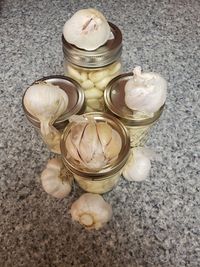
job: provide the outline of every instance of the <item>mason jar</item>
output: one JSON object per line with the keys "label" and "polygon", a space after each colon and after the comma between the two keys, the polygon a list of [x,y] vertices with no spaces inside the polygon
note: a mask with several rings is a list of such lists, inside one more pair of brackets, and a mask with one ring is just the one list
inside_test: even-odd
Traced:
{"label": "mason jar", "polygon": [[116,159],[100,169],[101,170],[91,170],[82,166],[78,161],[74,159],[70,156],[66,146],[66,141],[67,137],[70,132],[71,128],[74,126],[74,122],[69,123],[65,129],[62,135],[61,140],[61,155],[66,168],[72,172],[74,177],[76,181],[82,189],[88,192],[101,194],[109,191],[113,189],[117,184],[120,178],[123,168],[126,163],[129,156],[130,148],[130,141],[128,132],[125,126],[116,118],[108,114],[100,112],[92,112],[85,115],[86,119],[93,119],[97,122],[105,122],[109,124],[112,128],[118,132],[121,138],[122,144],[121,149]]}
{"label": "mason jar", "polygon": [[117,26],[109,22],[110,27],[113,38],[108,40],[104,45],[95,50],[91,51],[80,49],[73,45],[67,42],[63,35],[62,37],[64,60],[64,71],[65,75],[71,77],[81,84],[81,86],[84,90],[86,102],[86,112],[99,111],[104,111],[104,102],[103,93],[105,88],[111,79],[120,74],[122,70],[121,58],[122,46],[122,36],[121,32]]}
{"label": "mason jar", "polygon": [[124,91],[126,82],[133,77],[133,73],[126,73],[118,76],[111,81],[106,88],[104,94],[104,99],[106,107],[107,112],[118,118],[126,127],[128,130],[130,135],[131,147],[142,146],[146,143],[148,136],[149,131],[162,114],[164,107],[164,105],[156,112],[152,114],[143,114],[132,110],[127,107],[125,103],[125,93]]}
{"label": "mason jar", "polygon": [[[61,134],[68,123],[69,118],[73,115],[77,114],[81,114],[83,113],[85,108],[84,103],[84,93],[82,89],[78,83],[69,77],[57,75],[54,75],[50,76],[44,77],[34,82],[32,85],[41,82],[47,82],[58,86],[67,94],[68,98],[68,104],[67,108],[63,114],[57,119],[56,120],[53,125],[60,133]],[[48,142],[42,134],[40,130],[40,123],[39,119],[32,115],[27,109],[24,104],[24,97],[29,87],[25,90],[25,91],[23,95],[22,102],[22,106],[27,119],[30,123],[40,135],[50,151],[60,154],[60,151],[55,150],[55,149],[52,144]]]}

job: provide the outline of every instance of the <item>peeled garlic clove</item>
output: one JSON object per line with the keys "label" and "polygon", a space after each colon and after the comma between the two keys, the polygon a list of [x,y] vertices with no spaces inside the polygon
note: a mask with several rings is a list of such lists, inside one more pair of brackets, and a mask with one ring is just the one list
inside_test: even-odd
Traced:
{"label": "peeled garlic clove", "polygon": [[90,89],[94,87],[94,83],[93,82],[89,80],[85,80],[81,85],[83,89]]}
{"label": "peeled garlic clove", "polygon": [[70,212],[73,220],[77,221],[87,229],[95,229],[97,230],[104,226],[111,218],[112,216],[112,209],[111,205],[106,202],[103,198],[103,197],[97,194],[87,193],[85,193],[77,200],[72,204]]}
{"label": "peeled garlic clove", "polygon": [[105,88],[107,85],[113,78],[112,76],[107,76],[109,77],[106,77],[102,80],[96,83],[95,84],[96,87],[101,90],[105,89]]}
{"label": "peeled garlic clove", "polygon": [[88,99],[87,101],[87,105],[93,110],[101,110],[102,108],[102,103],[97,99]]}
{"label": "peeled garlic clove", "polygon": [[104,153],[106,157],[107,158],[111,160],[116,158],[120,152],[122,147],[122,141],[120,136],[118,132],[113,129],[112,130],[112,136],[111,140],[104,149]]}
{"label": "peeled garlic clove", "polygon": [[74,68],[68,65],[67,68],[69,75],[70,76],[76,80],[81,81],[82,81],[82,77],[78,70],[77,70]]}
{"label": "peeled garlic clove", "polygon": [[137,147],[139,148],[134,148],[130,157],[124,168],[123,172],[123,176],[126,180],[131,181],[141,181],[146,179],[149,175],[151,167],[151,163],[149,158],[143,152],[142,148]]}
{"label": "peeled garlic clove", "polygon": [[112,127],[106,123],[104,122],[99,122],[97,125],[97,130],[99,138],[100,141],[103,147],[106,147],[108,145],[112,138]]}
{"label": "peeled garlic clove", "polygon": [[63,198],[68,195],[71,191],[71,187],[72,181],[73,179],[71,175],[69,177],[69,172],[68,174],[61,160],[62,159],[58,159],[54,158],[54,159],[49,160],[45,169],[42,173],[41,175],[41,179],[42,185],[45,191],[49,194],[57,198]]}
{"label": "peeled garlic clove", "polygon": [[85,95],[86,99],[101,98],[103,96],[103,92],[100,90],[96,88],[91,88],[93,89],[89,89],[85,91]]}
{"label": "peeled garlic clove", "polygon": [[117,62],[119,63],[116,63],[116,64],[109,67],[109,75],[113,75],[119,72],[121,68],[121,63]]}
{"label": "peeled garlic clove", "polygon": [[159,74],[151,72],[143,73],[142,74],[141,69],[140,67],[136,67],[133,72],[134,74],[133,78],[128,81],[125,86],[125,102],[128,107],[133,110],[140,111],[146,113],[153,113],[159,110],[160,107],[165,103],[166,97],[167,84],[164,78],[159,75]]}
{"label": "peeled garlic clove", "polygon": [[87,113],[92,112],[95,110],[95,109],[89,106],[86,106],[85,112]]}
{"label": "peeled garlic clove", "polygon": [[96,126],[95,123],[91,122],[90,124],[89,122],[87,126],[86,126],[80,142],[79,148],[79,152],[81,157],[84,161],[85,162],[90,162],[93,157],[97,144],[98,138],[96,130]]}
{"label": "peeled garlic clove", "polygon": [[82,49],[88,50],[89,51],[97,49],[99,47],[105,43],[106,43],[110,36],[110,27],[107,21],[103,15],[98,11],[94,9],[90,8],[91,9],[83,9],[76,12],[65,24],[63,30],[63,34],[66,41]]}
{"label": "peeled garlic clove", "polygon": [[93,82],[95,83],[98,82],[109,75],[109,71],[107,69],[105,70],[93,72],[90,72],[89,75],[89,79]]}
{"label": "peeled garlic clove", "polygon": [[80,75],[81,75],[81,79],[82,81],[86,81],[88,79],[88,75],[87,72],[83,71],[82,71]]}

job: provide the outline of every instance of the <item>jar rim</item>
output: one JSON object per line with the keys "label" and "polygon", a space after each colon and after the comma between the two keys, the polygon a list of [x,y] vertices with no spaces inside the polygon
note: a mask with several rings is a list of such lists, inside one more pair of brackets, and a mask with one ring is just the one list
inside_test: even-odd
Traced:
{"label": "jar rim", "polygon": [[[134,114],[129,114],[125,112],[123,108],[120,108],[115,105],[112,100],[111,97],[112,90],[116,90],[116,88],[122,93],[124,90],[124,86],[118,88],[117,87],[117,83],[121,81],[125,82],[132,78],[133,77],[133,73],[129,72],[128,73],[124,73],[117,76],[110,81],[104,91],[104,98],[105,104],[110,113],[117,117],[117,118],[127,126],[143,126],[151,124],[157,120],[161,115],[163,111],[165,104],[162,105],[159,110],[154,113],[152,117],[141,118],[137,118],[132,115]],[[126,109],[132,112],[127,106]]]}
{"label": "jar rim", "polygon": [[96,120],[94,121],[101,122],[106,122],[119,133],[122,141],[122,147],[120,152],[116,160],[112,162],[112,164],[104,166],[102,169],[97,171],[93,170],[89,170],[81,167],[78,161],[72,160],[68,157],[66,145],[65,146],[66,139],[70,131],[72,126],[75,125],[75,122],[70,122],[65,128],[62,134],[60,143],[61,149],[61,155],[64,163],[67,168],[73,173],[82,177],[88,178],[90,179],[97,180],[101,179],[106,176],[109,176],[118,172],[126,163],[129,155],[130,149],[130,139],[128,131],[124,125],[116,118],[109,114],[101,112],[91,112],[82,115],[87,119],[92,118]]}
{"label": "jar rim", "polygon": [[24,98],[26,93],[30,86],[31,86],[40,82],[48,82],[54,85],[58,85],[68,96],[70,102],[70,97],[67,93],[66,89],[62,86],[60,86],[61,81],[66,87],[70,85],[74,87],[76,89],[77,97],[76,103],[71,109],[66,112],[66,110],[59,118],[58,117],[54,123],[54,127],[58,126],[69,119],[69,117],[78,113],[82,110],[84,103],[84,92],[78,82],[69,77],[61,75],[51,75],[49,76],[45,76],[35,81],[28,87],[25,90],[22,97],[22,106],[25,114],[28,120],[32,123],[38,128],[40,128],[40,123],[39,119],[30,113],[27,109],[24,104]]}
{"label": "jar rim", "polygon": [[114,37],[113,39],[109,39],[106,43],[95,50],[89,51],[82,49],[79,48],[72,44],[71,44],[65,40],[64,35],[62,35],[63,50],[64,56],[66,59],[68,61],[72,64],[82,67],[90,68],[103,67],[113,63],[115,61],[121,56],[122,48],[122,34],[120,30],[117,26],[110,22],[108,22],[110,26],[111,30],[112,33]]}

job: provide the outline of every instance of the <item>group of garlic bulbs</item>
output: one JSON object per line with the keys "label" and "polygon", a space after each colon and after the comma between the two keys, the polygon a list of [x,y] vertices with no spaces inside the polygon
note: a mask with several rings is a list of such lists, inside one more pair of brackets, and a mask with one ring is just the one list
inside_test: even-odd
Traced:
{"label": "group of garlic bulbs", "polygon": [[79,48],[84,49],[90,51],[96,49],[102,45],[107,42],[110,37],[110,31],[111,33],[110,27],[106,19],[103,14],[92,8],[87,9],[83,9],[76,12],[65,24],[63,30],[63,34],[65,38],[69,43],[73,44]]}
{"label": "group of garlic bulbs", "polygon": [[70,157],[78,162],[81,166],[91,170],[98,170],[102,168],[115,160],[120,152],[122,147],[122,143],[121,138],[118,132],[114,129],[106,122],[98,122],[91,119],[87,119],[79,122],[74,122],[74,124],[71,128],[66,140],[66,146],[68,153]]}
{"label": "group of garlic bulbs", "polygon": [[[72,204],[70,212],[73,220],[77,221],[87,229],[98,229],[102,227],[111,219],[112,215],[112,209],[111,205],[106,202],[101,195],[97,194],[89,193],[85,193],[77,200]],[[49,160],[45,169],[42,173],[41,178],[42,185],[45,191],[49,194],[57,198],[63,198],[69,195],[71,191],[72,183],[73,180],[72,175],[65,167],[61,159],[57,158]],[[131,181],[141,181],[147,178],[150,172],[151,164],[150,159],[152,159],[152,151],[141,147],[133,148],[132,152],[123,170],[123,176],[126,180]]]}
{"label": "group of garlic bulbs", "polygon": [[141,67],[135,67],[133,71],[133,78],[128,81],[125,86],[125,103],[130,110],[142,112],[147,114],[151,114],[159,110],[160,107],[165,103],[166,97],[167,83],[165,79],[158,74],[153,72],[141,72]]}
{"label": "group of garlic bulbs", "polygon": [[[88,229],[96,229],[96,230],[100,228],[111,219],[112,213],[112,209],[111,205],[106,202],[101,195],[89,193],[85,193],[77,200],[72,204],[70,212],[73,220],[77,221]],[[61,199],[69,195],[71,191],[73,178],[69,171],[64,167],[62,160],[58,158],[53,159],[49,160],[46,167],[43,171],[41,175],[41,182],[43,187],[46,192],[56,198]]]}
{"label": "group of garlic bulbs", "polygon": [[[109,166],[117,159],[119,154],[123,148],[120,134],[106,122],[95,121],[94,119],[79,118],[75,117],[70,119],[73,124],[68,133],[65,144],[68,156],[71,158],[84,169],[96,172],[103,169],[105,166]],[[25,107],[29,113],[40,121],[41,134],[53,152],[60,153],[60,133],[53,125],[55,122],[67,109],[69,100],[67,94],[59,87],[49,83],[44,82],[40,82],[29,87],[24,96],[24,103]],[[87,9],[78,11],[64,24],[63,34],[66,41],[82,49],[92,51],[98,48],[107,42],[110,37],[111,32],[109,24],[103,15],[95,9]],[[159,74],[151,72],[142,73],[140,67],[136,67],[133,71],[133,78],[128,81],[125,86],[125,103],[129,109],[147,114],[151,114],[157,111],[164,103],[166,99],[166,90],[167,86],[166,82]],[[116,62],[108,66],[99,70],[85,70],[74,67],[69,64],[67,68],[68,75],[79,82],[81,86],[85,91],[85,95],[87,102],[87,107],[86,111],[103,110],[103,92],[108,83],[119,74],[121,67],[120,62]],[[106,202],[101,195],[92,193],[85,193],[72,204],[70,211],[73,220],[77,221],[87,229],[99,229],[105,225],[112,217],[112,206]],[[57,198],[61,199],[69,195],[72,188],[73,176],[66,168],[60,158],[55,158],[48,161],[47,165],[41,175],[41,182],[44,189],[47,193]],[[144,148],[138,147],[132,149],[131,154],[126,164],[120,172],[127,181],[140,181],[144,180],[149,176],[151,167],[151,157],[145,152]],[[115,178],[108,177],[110,180]]]}
{"label": "group of garlic bulbs", "polygon": [[60,137],[61,137],[60,133],[52,124],[66,111],[68,104],[68,97],[65,91],[58,86],[45,82],[39,82],[30,86],[27,90],[24,97],[24,105],[30,114],[37,118],[40,122],[40,128],[42,136],[44,140],[52,151],[56,153],[60,153]]}

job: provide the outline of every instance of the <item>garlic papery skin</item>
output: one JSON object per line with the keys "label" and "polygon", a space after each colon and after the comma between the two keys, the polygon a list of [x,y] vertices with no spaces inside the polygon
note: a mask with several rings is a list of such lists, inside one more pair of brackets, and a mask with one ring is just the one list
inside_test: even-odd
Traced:
{"label": "garlic papery skin", "polygon": [[73,176],[66,169],[61,159],[57,158],[56,158],[49,160],[44,171],[42,172],[41,177],[42,186],[47,193],[55,197],[60,199],[65,197],[68,196],[71,191],[71,187],[73,179]]}
{"label": "garlic papery skin", "polygon": [[111,205],[106,202],[103,198],[103,197],[97,194],[87,193],[85,193],[77,200],[72,204],[70,212],[73,220],[77,221],[87,229],[95,229],[97,230],[104,226],[111,219],[112,215],[112,209]]}
{"label": "garlic papery skin", "polygon": [[141,67],[135,67],[133,71],[133,78],[129,79],[126,84],[124,89],[125,93],[125,103],[127,107],[134,111],[137,111],[149,114],[151,114],[159,110],[166,100],[167,84],[166,80],[157,73],[151,72],[141,72]]}
{"label": "garlic papery skin", "polygon": [[148,155],[143,148],[139,147],[131,149],[133,150],[123,170],[123,176],[126,180],[131,181],[141,181],[146,179],[149,175],[151,167],[151,163],[150,159]]}
{"label": "garlic papery skin", "polygon": [[66,111],[68,104],[68,96],[65,91],[58,86],[45,82],[37,82],[29,87],[26,92],[24,96],[23,102],[26,109],[31,115],[37,118],[40,122],[40,127],[42,136],[44,140],[48,145],[53,152],[60,153],[60,133],[53,125],[56,119],[57,119]]}
{"label": "garlic papery skin", "polygon": [[96,10],[92,8],[88,9],[83,9],[76,12],[65,24],[63,29],[63,33],[65,40],[71,44],[75,45],[76,47],[90,51],[94,50],[106,43],[110,36],[111,31],[108,23],[103,14]]}
{"label": "garlic papery skin", "polygon": [[77,122],[77,117],[68,134],[66,141],[66,148],[70,157],[78,162],[83,168],[87,168],[89,170],[99,170],[107,165],[112,163],[118,156],[122,148],[122,141],[120,136],[118,132],[114,129],[106,122],[98,122],[94,120],[85,118],[85,122]]}

